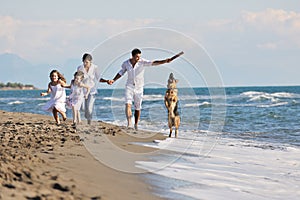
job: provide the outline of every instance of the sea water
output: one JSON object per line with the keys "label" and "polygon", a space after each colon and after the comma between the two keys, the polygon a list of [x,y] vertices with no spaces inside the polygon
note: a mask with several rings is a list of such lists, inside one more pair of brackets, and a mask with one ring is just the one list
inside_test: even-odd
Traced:
{"label": "sea water", "polygon": [[[149,162],[137,162],[137,167],[145,169],[153,173],[144,175],[154,187],[157,194],[163,197],[171,199],[229,199],[233,198],[246,199],[298,199],[299,195],[300,175],[300,90],[300,86],[291,86],[287,87],[243,87],[211,88],[179,88],[179,111],[181,118],[181,124],[178,139],[170,138],[164,141],[156,141],[146,145],[161,149],[171,150],[171,152],[149,158]],[[163,103],[165,88],[148,89],[144,93],[140,125],[140,129],[145,129],[162,132],[168,136],[167,111]],[[94,119],[121,125],[126,125],[124,110],[124,90],[120,89],[111,90],[107,89],[99,89],[96,98],[94,113]],[[15,112],[25,112],[52,115],[43,111],[42,107],[50,97],[39,97],[40,91],[35,90],[29,91],[0,91],[0,109]],[[71,118],[71,111],[67,110],[67,116]]]}

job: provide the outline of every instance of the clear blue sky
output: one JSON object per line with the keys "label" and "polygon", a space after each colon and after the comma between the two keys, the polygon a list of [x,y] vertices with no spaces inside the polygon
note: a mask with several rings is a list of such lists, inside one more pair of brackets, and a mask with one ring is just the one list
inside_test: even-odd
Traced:
{"label": "clear blue sky", "polygon": [[[206,51],[215,64],[225,86],[255,85],[300,85],[299,73],[300,53],[300,2],[296,0],[223,0],[190,0],[184,1],[164,0],[139,1],[130,0],[122,1],[112,0],[108,1],[96,0],[86,1],[56,0],[48,1],[26,0],[0,0],[0,53],[14,53],[34,64],[45,64],[62,66],[71,60],[80,62],[81,55],[85,52],[90,52],[98,45],[117,35],[127,31],[149,27],[155,27],[174,31],[191,39]],[[175,39],[172,44],[162,46],[168,53],[146,51],[143,55],[147,58],[162,58],[182,49],[186,52],[185,62],[173,63],[185,65],[190,61],[188,55],[198,53],[185,46],[186,42]],[[134,37],[129,37],[128,44],[122,47],[115,44],[107,50],[120,49],[116,54],[114,60],[110,60],[118,70],[123,58],[130,57],[123,48],[139,45],[139,41],[135,41]],[[105,54],[97,55],[96,64],[102,67],[106,78],[111,78],[116,71],[107,69],[107,63],[101,63]],[[163,42],[167,43],[168,34],[163,34],[155,41],[151,40],[148,45],[158,49]],[[198,79],[192,71],[186,70],[183,79]],[[150,79],[156,75],[158,70],[150,70],[147,75]],[[66,69],[64,73],[72,74],[76,67],[72,69]],[[201,87],[208,77],[203,77],[199,83]],[[145,31],[142,37],[147,40],[149,32]],[[203,64],[191,62],[201,69]],[[47,77],[40,82],[47,83]],[[197,85],[195,80],[190,84]],[[146,46],[137,46],[142,49]],[[201,76],[206,76],[205,71]],[[160,36],[159,30],[156,35]]]}

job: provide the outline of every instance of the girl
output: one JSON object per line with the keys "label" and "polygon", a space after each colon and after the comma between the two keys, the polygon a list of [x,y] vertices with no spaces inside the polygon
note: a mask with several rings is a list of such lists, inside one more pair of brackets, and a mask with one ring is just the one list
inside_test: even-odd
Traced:
{"label": "girl", "polygon": [[60,121],[58,113],[60,113],[64,121],[67,119],[66,114],[65,101],[66,103],[66,91],[65,93],[66,80],[62,74],[61,74],[56,70],[52,70],[50,73],[50,78],[51,82],[48,84],[48,88],[47,92],[43,92],[42,91],[41,96],[45,96],[49,94],[51,94],[50,100],[43,106],[43,110],[49,111],[53,113],[53,116],[58,126],[59,124],[60,126]]}
{"label": "girl", "polygon": [[[74,79],[71,82],[70,86],[66,86],[69,88],[71,88],[71,93],[69,97],[68,102],[69,106],[72,108],[73,118],[73,124],[72,126],[76,127],[76,123],[77,124],[81,122],[80,116],[80,112],[79,111],[84,100],[85,98],[86,100],[90,92],[90,87],[82,83],[82,82],[84,78],[84,73],[80,71],[76,71],[74,75]],[[86,88],[86,92],[85,92],[83,88]]]}

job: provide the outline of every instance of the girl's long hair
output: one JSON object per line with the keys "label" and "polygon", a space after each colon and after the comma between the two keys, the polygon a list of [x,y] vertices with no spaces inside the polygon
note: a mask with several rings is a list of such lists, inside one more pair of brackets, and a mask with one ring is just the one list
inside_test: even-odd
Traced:
{"label": "girl's long hair", "polygon": [[57,73],[59,79],[66,83],[66,80],[64,76],[57,70],[52,70],[50,73],[50,80],[52,75],[52,74]]}

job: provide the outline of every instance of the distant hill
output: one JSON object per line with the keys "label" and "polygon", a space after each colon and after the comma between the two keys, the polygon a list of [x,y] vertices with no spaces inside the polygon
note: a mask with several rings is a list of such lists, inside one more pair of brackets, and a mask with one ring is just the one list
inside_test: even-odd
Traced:
{"label": "distant hill", "polygon": [[[27,83],[31,85],[34,85],[38,87],[42,87],[40,86],[42,85],[44,89],[46,87],[49,80],[48,77],[49,77],[49,73],[48,71],[49,65],[34,65],[32,64],[28,61],[15,54],[7,53],[3,54],[0,54],[0,68],[2,69],[0,75],[0,82],[5,83]],[[45,82],[40,81],[45,79]]]}
{"label": "distant hill", "polygon": [[0,68],[2,69],[0,75],[0,81],[3,83],[9,83],[7,82],[14,83],[29,83],[33,85],[36,83],[34,79],[33,78],[32,74],[35,74],[36,76],[40,76],[40,70],[38,69],[33,65],[31,63],[15,54],[6,53],[4,54],[0,54]]}
{"label": "distant hill", "polygon": [[37,89],[34,85],[28,84],[17,83],[13,83],[9,82],[5,84],[0,82],[0,90],[32,90]]}
{"label": "distant hill", "polygon": [[63,73],[67,80],[69,83],[73,77],[73,75],[77,68],[77,66],[81,64],[81,58],[75,59],[68,59],[63,63],[58,65],[48,64],[50,63],[44,64],[40,64],[36,65],[26,60],[15,54],[9,53],[0,54],[0,67],[1,71],[0,76],[0,82],[5,83],[11,82],[12,83],[24,83],[36,86],[38,88],[45,89],[50,81],[49,74],[51,70],[56,69]]}

